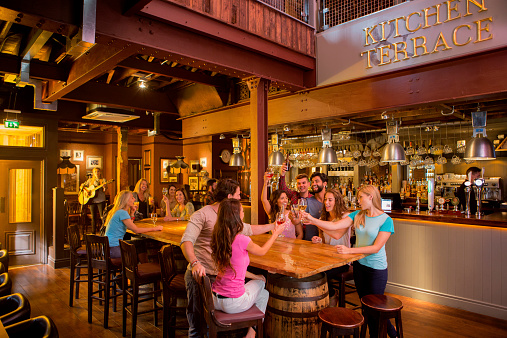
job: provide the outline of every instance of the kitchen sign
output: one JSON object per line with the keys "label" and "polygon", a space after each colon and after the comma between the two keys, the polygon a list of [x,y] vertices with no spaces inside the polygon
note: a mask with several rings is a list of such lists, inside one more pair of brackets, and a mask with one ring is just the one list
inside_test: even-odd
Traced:
{"label": "kitchen sign", "polygon": [[465,55],[496,49],[507,46],[507,0],[425,0],[407,2],[337,26],[317,35],[317,61],[318,85],[324,85],[388,72]]}

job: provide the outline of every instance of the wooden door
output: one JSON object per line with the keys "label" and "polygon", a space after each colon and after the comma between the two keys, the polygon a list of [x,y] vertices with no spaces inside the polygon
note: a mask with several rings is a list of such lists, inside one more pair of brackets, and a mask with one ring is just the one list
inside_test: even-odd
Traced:
{"label": "wooden door", "polygon": [[41,263],[42,259],[43,238],[42,233],[42,183],[43,165],[42,161],[0,160],[0,240],[3,244],[3,248],[8,250],[10,258],[10,265],[25,265]]}
{"label": "wooden door", "polygon": [[128,158],[128,182],[129,186],[134,187],[138,181],[138,180],[142,178],[141,173],[141,159]]}

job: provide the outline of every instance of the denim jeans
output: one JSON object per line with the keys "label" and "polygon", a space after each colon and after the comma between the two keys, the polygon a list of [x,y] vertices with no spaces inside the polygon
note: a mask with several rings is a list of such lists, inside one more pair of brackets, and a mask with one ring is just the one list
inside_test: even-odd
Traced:
{"label": "denim jeans", "polygon": [[[388,269],[380,270],[371,268],[363,265],[356,261],[353,264],[353,268],[355,285],[359,296],[361,298],[366,295],[373,294],[383,295],[386,287],[388,276]],[[369,317],[368,320],[368,326],[371,337],[378,338],[378,319]],[[397,335],[396,330],[388,319],[387,328],[388,337],[395,338]]]}
{"label": "denim jeans", "polygon": [[[189,326],[188,337],[201,337],[201,325],[206,325],[203,313],[203,307],[199,290],[199,286],[196,280],[193,278],[191,270],[187,269],[184,276],[187,293],[188,304],[186,313]],[[216,280],[216,276],[207,275],[209,276],[211,284]]]}

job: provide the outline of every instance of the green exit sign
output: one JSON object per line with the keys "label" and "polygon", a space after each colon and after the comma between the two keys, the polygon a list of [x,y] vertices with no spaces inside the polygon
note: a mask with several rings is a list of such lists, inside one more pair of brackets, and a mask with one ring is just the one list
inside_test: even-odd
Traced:
{"label": "green exit sign", "polygon": [[4,122],[4,126],[5,128],[18,129],[19,127],[19,121],[15,120],[5,120]]}

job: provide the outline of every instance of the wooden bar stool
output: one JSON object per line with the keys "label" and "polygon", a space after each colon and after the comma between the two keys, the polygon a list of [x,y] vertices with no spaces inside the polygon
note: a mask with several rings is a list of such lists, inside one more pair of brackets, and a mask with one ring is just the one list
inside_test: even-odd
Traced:
{"label": "wooden bar stool", "polygon": [[321,338],[326,338],[328,332],[330,338],[346,335],[352,335],[356,338],[359,338],[361,325],[364,323],[364,319],[361,314],[353,310],[341,307],[328,307],[320,310],[318,314],[319,318],[322,322],[321,334]]}
{"label": "wooden bar stool", "polygon": [[[78,225],[70,225],[67,230],[68,230],[68,236],[70,248],[69,252],[70,254],[70,279],[69,302],[69,306],[72,307],[73,306],[74,292],[75,287],[75,298],[78,299],[79,297],[79,287],[80,283],[88,283],[88,273],[84,274],[81,273],[81,269],[88,269],[87,260],[87,256],[86,247],[82,246],[81,243]],[[86,278],[82,278],[82,276],[87,276]]]}
{"label": "wooden bar stool", "polygon": [[366,330],[368,319],[372,317],[378,319],[378,337],[387,337],[387,321],[391,318],[395,318],[396,328],[398,335],[398,337],[403,338],[403,334],[401,312],[403,305],[401,301],[393,297],[385,295],[367,295],[361,298],[361,302],[363,306],[364,323],[361,332],[361,338],[364,338],[366,334]]}

